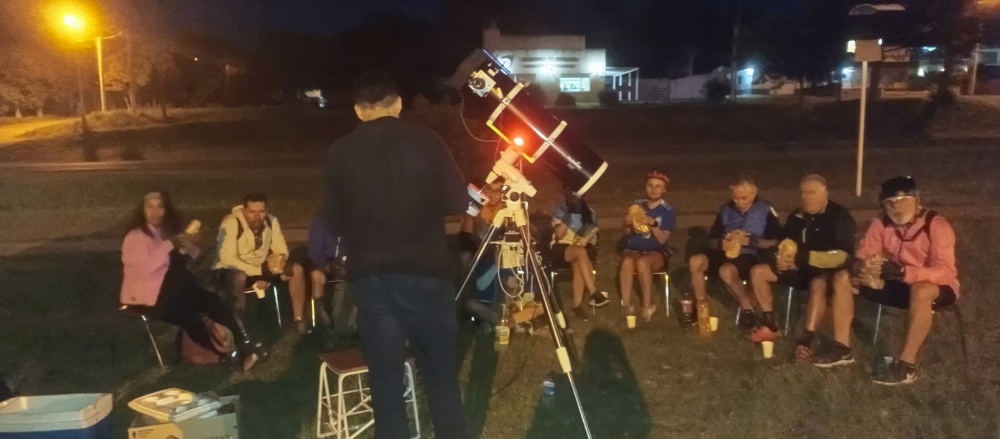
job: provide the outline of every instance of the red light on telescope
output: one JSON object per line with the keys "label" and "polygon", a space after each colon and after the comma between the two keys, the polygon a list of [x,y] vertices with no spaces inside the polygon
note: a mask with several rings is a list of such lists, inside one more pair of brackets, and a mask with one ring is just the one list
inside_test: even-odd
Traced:
{"label": "red light on telescope", "polygon": [[515,137],[513,140],[513,143],[518,146],[522,146],[524,145],[524,141],[523,138],[519,137]]}

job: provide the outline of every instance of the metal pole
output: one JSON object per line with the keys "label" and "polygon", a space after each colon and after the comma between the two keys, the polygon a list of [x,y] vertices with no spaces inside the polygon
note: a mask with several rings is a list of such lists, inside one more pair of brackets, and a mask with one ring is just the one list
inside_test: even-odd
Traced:
{"label": "metal pole", "polygon": [[975,91],[977,82],[978,70],[978,66],[980,62],[980,56],[981,44],[977,43],[974,49],[973,54],[973,63],[971,71],[970,82],[968,93],[969,96],[975,95]]}
{"label": "metal pole", "polygon": [[743,0],[738,0],[737,7],[737,12],[733,28],[731,62],[731,99],[736,100],[737,96],[737,88],[736,84],[738,79],[737,74],[737,57],[738,53],[739,31],[742,18]]}
{"label": "metal pole", "polygon": [[101,37],[96,37],[95,40],[97,61],[99,81],[101,110],[102,113],[106,111],[106,102],[104,81],[103,72],[103,62],[102,41]]}
{"label": "metal pole", "polygon": [[126,44],[127,74],[128,85],[127,92],[129,108],[130,113],[135,113],[136,109],[136,88],[133,65],[132,50],[132,42],[131,33],[125,32]]}
{"label": "metal pole", "polygon": [[856,196],[860,197],[862,193],[862,179],[864,151],[865,128],[868,80],[868,61],[862,61],[862,79],[860,99],[860,112],[859,123],[858,146],[857,162],[856,189]]}
{"label": "metal pole", "polygon": [[82,58],[85,52],[78,51],[78,52],[74,54],[75,62],[78,100],[77,103],[77,114],[82,117],[86,114],[84,99],[84,90],[81,69]]}

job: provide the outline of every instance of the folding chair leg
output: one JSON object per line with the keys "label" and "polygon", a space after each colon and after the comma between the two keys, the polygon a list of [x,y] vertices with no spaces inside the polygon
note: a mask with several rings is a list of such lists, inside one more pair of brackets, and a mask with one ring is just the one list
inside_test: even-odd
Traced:
{"label": "folding chair leg", "polygon": [[968,361],[967,344],[964,327],[964,324],[961,316],[960,309],[956,306],[954,310],[959,332],[962,350],[963,356],[964,361],[965,359],[965,364],[969,365]]}
{"label": "folding chair leg", "polygon": [[878,307],[873,336],[872,343],[872,347],[876,346],[878,338],[883,308],[881,304],[879,304]]}
{"label": "folding chair leg", "polygon": [[794,288],[790,287],[788,288],[787,299],[785,321],[784,335],[788,336],[790,329],[792,302],[793,298]]}
{"label": "folding chair leg", "polygon": [[161,368],[165,366],[160,352],[157,344],[155,338],[152,333],[148,323],[148,319],[144,314],[141,317],[144,323],[147,333],[149,337],[155,353],[159,364]]}
{"label": "folding chair leg", "polygon": [[282,327],[282,320],[280,307],[280,303],[278,295],[278,289],[276,285],[273,285],[272,288],[274,298],[276,315],[277,315],[277,322],[279,327]]}
{"label": "folding chair leg", "polygon": [[310,297],[311,317],[311,326],[315,328],[317,326],[316,323],[316,300],[311,298]]}
{"label": "folding chair leg", "polygon": [[670,307],[671,309],[670,300],[670,290],[669,275],[665,272],[663,276],[665,299],[664,305],[666,318],[670,316]]}

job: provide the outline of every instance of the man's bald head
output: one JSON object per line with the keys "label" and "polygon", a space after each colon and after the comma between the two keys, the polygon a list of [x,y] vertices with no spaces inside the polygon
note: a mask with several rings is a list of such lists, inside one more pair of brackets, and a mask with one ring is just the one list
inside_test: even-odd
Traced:
{"label": "man's bald head", "polygon": [[818,174],[809,174],[800,180],[801,207],[806,213],[813,214],[821,212],[826,206],[829,200],[828,188],[826,179]]}

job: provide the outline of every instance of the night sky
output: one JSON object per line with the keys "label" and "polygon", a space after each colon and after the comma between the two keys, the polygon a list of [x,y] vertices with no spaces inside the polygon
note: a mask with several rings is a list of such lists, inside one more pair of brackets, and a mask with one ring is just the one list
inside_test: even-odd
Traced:
{"label": "night sky", "polygon": [[238,44],[249,44],[262,33],[273,30],[329,36],[361,24],[366,18],[381,12],[396,11],[412,17],[433,20],[440,16],[442,0],[210,0],[163,0],[161,9],[170,15],[164,23],[177,31],[188,32],[209,33]]}

